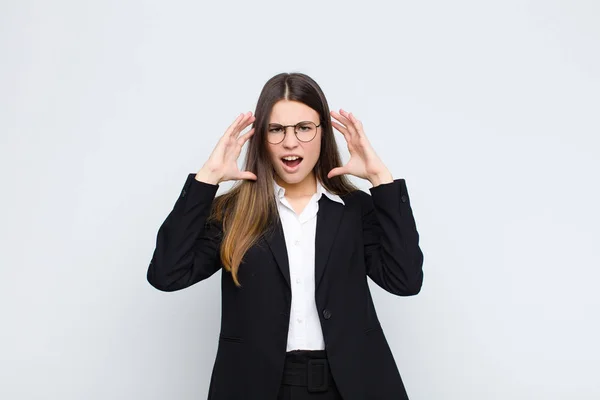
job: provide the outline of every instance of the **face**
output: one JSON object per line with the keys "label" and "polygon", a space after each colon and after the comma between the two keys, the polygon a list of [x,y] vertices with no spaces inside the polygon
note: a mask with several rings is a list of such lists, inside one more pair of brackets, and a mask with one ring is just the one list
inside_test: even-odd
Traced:
{"label": "face", "polygon": [[[322,127],[316,128],[316,136],[310,142],[303,142],[298,139],[294,132],[294,126],[286,128],[285,136],[282,142],[277,144],[272,144],[267,142],[267,147],[270,158],[276,174],[276,180],[279,184],[286,183],[289,185],[293,185],[301,183],[307,179],[312,179],[313,169],[317,162],[320,154],[321,142],[321,133]],[[302,103],[296,101],[280,100],[273,107],[269,120],[269,124],[290,125],[294,125],[303,121],[311,121],[318,125],[320,124],[319,114],[313,109]],[[295,155],[301,158],[300,163],[296,166],[291,167],[285,164],[281,158],[288,155]],[[269,126],[267,129],[267,135],[269,135]]]}

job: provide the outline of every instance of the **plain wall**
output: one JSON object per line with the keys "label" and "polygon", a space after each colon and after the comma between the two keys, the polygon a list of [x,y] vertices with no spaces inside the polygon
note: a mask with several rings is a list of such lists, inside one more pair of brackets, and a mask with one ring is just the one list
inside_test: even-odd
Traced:
{"label": "plain wall", "polygon": [[[395,177],[406,179],[424,254],[425,281],[419,296],[398,298],[371,284],[381,322],[412,400],[551,399],[600,399],[599,359],[600,193],[598,186],[600,118],[600,4],[593,1],[410,1],[326,2],[58,1],[1,1],[0,6],[0,316],[0,399],[205,399],[217,345],[220,317],[220,273],[183,291],[163,294],[145,281],[158,229],[172,208],[188,175],[200,168],[227,127],[240,112],[253,111],[262,85],[276,73],[299,71],[312,76],[324,90],[331,108],[351,110],[363,122],[369,141]],[[347,162],[349,156],[342,134],[335,133]],[[371,183],[357,178],[352,180],[367,191]]]}

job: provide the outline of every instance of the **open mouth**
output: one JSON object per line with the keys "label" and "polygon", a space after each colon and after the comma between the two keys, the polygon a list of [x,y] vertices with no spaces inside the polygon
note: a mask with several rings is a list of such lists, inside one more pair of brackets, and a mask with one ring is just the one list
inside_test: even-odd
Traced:
{"label": "open mouth", "polygon": [[282,162],[285,163],[283,164],[289,168],[294,168],[298,166],[301,162],[303,160],[302,158],[298,158],[295,160],[286,160],[282,158]]}

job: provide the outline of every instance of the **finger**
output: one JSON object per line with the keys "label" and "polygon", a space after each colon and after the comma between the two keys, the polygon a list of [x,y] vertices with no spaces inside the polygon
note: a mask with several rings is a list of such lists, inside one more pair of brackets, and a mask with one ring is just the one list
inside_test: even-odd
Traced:
{"label": "finger", "polygon": [[341,133],[345,138],[349,138],[348,137],[347,135],[351,135],[350,134],[346,128],[342,125],[334,121],[331,121],[332,126]]}
{"label": "finger", "polygon": [[238,138],[238,141],[241,146],[243,146],[246,141],[255,133],[255,128],[252,128],[251,130],[242,135]]}
{"label": "finger", "polygon": [[244,128],[245,128],[251,125],[255,122],[256,118],[254,115],[250,115],[249,119],[246,122]]}
{"label": "finger", "polygon": [[[356,133],[354,129],[353,123],[345,116],[336,112],[332,111],[332,116],[338,120],[345,126],[349,133],[350,137],[354,136]],[[341,108],[340,111],[342,111]]]}
{"label": "finger", "polygon": [[249,112],[245,113],[241,120],[238,121],[237,125],[233,128],[233,132],[231,134],[235,137],[237,137],[242,130],[247,126],[248,126],[248,120],[252,119],[252,113]]}
{"label": "finger", "polygon": [[349,115],[350,119],[353,123],[356,128],[357,131],[360,136],[365,136],[364,130],[362,122],[355,117],[351,112]]}
{"label": "finger", "polygon": [[242,113],[240,113],[230,126],[227,129],[224,136],[228,136],[232,134],[233,131],[241,119],[243,118],[244,114]]}
{"label": "finger", "polygon": [[351,133],[358,136],[357,128],[351,118],[350,113],[349,113],[342,109],[340,109],[340,111],[341,115],[347,119],[349,124],[348,128]]}
{"label": "finger", "polygon": [[242,118],[238,120],[236,120],[236,124],[234,125],[232,131],[230,132],[230,136],[237,137],[240,132],[244,129],[249,119],[253,117],[251,112],[247,112],[242,114]]}
{"label": "finger", "polygon": [[253,123],[256,119],[256,117],[253,117],[255,116],[251,114],[245,118],[241,120],[236,129],[236,136],[240,134],[240,132],[241,132]]}
{"label": "finger", "polygon": [[350,124],[350,121],[342,115],[334,111],[331,111],[331,116],[337,120],[345,126]]}

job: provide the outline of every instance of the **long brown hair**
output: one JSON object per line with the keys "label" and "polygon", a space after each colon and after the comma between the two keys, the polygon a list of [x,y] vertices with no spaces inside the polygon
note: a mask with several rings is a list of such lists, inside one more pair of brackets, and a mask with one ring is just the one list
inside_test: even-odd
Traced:
{"label": "long brown hair", "polygon": [[249,140],[243,170],[250,171],[257,175],[257,180],[238,180],[228,192],[218,196],[214,200],[209,219],[218,220],[222,225],[224,234],[220,250],[220,256],[225,270],[231,272],[235,285],[241,287],[237,274],[244,255],[248,249],[258,242],[261,237],[277,224],[279,218],[273,186],[274,172],[267,148],[266,133],[272,108],[275,103],[282,99],[300,102],[317,111],[321,122],[321,151],[317,162],[313,170],[315,176],[327,190],[340,196],[358,190],[344,175],[327,178],[328,172],[333,168],[342,166],[341,159],[333,131],[327,101],[319,85],[310,77],[301,73],[281,73],[268,80],[261,91],[255,111],[254,134]]}

